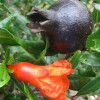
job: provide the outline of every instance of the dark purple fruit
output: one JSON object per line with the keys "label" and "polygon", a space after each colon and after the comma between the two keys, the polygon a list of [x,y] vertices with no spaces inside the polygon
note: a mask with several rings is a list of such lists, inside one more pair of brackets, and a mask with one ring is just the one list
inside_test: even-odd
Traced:
{"label": "dark purple fruit", "polygon": [[32,21],[31,23],[27,23],[27,26],[30,27],[32,32],[35,33],[39,32],[45,34],[49,37],[51,48],[53,50],[60,53],[64,53],[71,52],[77,50],[81,50],[85,49],[86,40],[88,36],[91,32],[93,26],[91,13],[89,11],[86,6],[81,3],[80,1],[76,0],[59,0],[59,1],[52,5],[49,9],[50,10],[46,10],[34,7],[33,10],[34,12],[30,13],[27,15],[29,19],[33,20]]}

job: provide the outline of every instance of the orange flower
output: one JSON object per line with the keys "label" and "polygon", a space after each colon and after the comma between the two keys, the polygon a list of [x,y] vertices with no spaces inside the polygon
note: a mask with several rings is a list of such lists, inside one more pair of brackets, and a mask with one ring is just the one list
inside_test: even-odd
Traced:
{"label": "orange flower", "polygon": [[70,64],[67,60],[60,60],[58,61],[57,61],[52,64],[46,66],[42,66],[36,65],[26,62],[22,62],[12,65],[10,65],[7,67],[14,70],[14,73],[13,73],[15,77],[21,81],[30,83],[31,84],[35,86],[40,90],[43,95],[48,97],[51,100],[66,100],[66,91],[68,90],[70,83],[67,77],[67,75],[72,74],[74,70],[72,68],[71,62]]}

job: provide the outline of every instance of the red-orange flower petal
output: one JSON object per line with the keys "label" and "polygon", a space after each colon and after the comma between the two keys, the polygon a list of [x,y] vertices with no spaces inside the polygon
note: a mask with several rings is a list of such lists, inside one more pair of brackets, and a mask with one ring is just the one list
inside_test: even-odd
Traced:
{"label": "red-orange flower petal", "polygon": [[49,76],[57,76],[68,75],[72,73],[73,73],[74,70],[72,68],[71,62],[70,64],[67,60],[60,60],[58,61],[57,61],[50,65],[45,68],[48,70],[49,70],[50,74]]}
{"label": "red-orange flower petal", "polygon": [[65,100],[66,96],[66,91],[68,90],[70,82],[69,84],[69,82],[68,78],[65,76],[61,77],[48,77],[44,79],[38,79],[40,80],[42,85],[43,85],[43,89],[40,89],[41,93],[45,95],[52,100]]}
{"label": "red-orange flower petal", "polygon": [[72,68],[71,64],[66,60],[60,60],[50,65],[44,66],[40,66],[32,64],[25,62],[18,63],[13,65],[8,66],[8,68],[13,69],[14,71],[14,73],[13,73],[16,78],[24,82],[26,82],[30,83],[38,88],[44,96],[46,96],[51,100],[66,100],[66,91],[68,90],[70,83],[67,77],[66,76],[70,74],[74,71]]}

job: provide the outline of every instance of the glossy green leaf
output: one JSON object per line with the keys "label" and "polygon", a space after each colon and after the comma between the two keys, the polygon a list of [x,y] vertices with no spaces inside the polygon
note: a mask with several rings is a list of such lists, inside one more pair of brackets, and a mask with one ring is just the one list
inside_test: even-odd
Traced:
{"label": "glossy green leaf", "polygon": [[8,45],[6,44],[11,45],[16,45],[17,43],[14,39],[12,34],[6,29],[4,28],[0,28],[0,44],[4,44]]}
{"label": "glossy green leaf", "polygon": [[69,61],[71,62],[74,69],[76,68],[79,62],[80,57],[81,55],[81,51],[79,50],[77,51],[76,51],[74,55],[71,57],[70,57]]}
{"label": "glossy green leaf", "polygon": [[100,89],[100,77],[98,77],[94,79],[88,83],[82,88],[81,88],[77,94],[77,96],[84,95],[88,94]]}

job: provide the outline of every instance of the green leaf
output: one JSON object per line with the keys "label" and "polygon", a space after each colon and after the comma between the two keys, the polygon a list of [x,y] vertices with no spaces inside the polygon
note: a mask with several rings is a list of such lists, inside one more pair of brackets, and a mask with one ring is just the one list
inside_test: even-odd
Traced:
{"label": "green leaf", "polygon": [[92,50],[100,53],[100,39],[95,39],[93,40],[94,42],[94,47],[91,47]]}
{"label": "green leaf", "polygon": [[[14,59],[14,62],[26,62],[24,61],[28,62],[32,62],[31,63],[35,62],[36,58],[31,54],[26,51],[25,49],[20,46],[9,46],[9,48],[11,52],[12,56],[11,54],[11,59],[9,59],[8,63],[12,64],[10,63],[12,63]],[[10,64],[8,64],[8,65],[9,65]]]}
{"label": "green leaf", "polygon": [[100,4],[100,0],[94,0],[99,4]]}
{"label": "green leaf", "polygon": [[88,83],[82,88],[78,91],[77,96],[84,95],[88,94],[100,89],[100,77],[97,77]]}
{"label": "green leaf", "polygon": [[5,62],[7,65],[8,60],[9,62],[10,54],[10,50],[8,48],[5,55]]}
{"label": "green leaf", "polygon": [[19,45],[23,47],[26,51],[30,53],[36,57],[40,55],[40,53],[44,48],[44,42],[40,40],[41,41],[30,41],[21,39],[17,37],[14,37],[14,38]]}
{"label": "green leaf", "polygon": [[29,28],[26,26],[27,20],[25,17],[19,14],[18,14],[14,20],[13,19],[14,23],[13,21],[14,25],[14,27],[18,29],[19,31],[19,29],[24,31],[26,35],[27,34],[30,34]]}
{"label": "green leaf", "polygon": [[7,69],[8,74],[9,73],[13,73],[14,71],[8,68]]}
{"label": "green leaf", "polygon": [[71,57],[70,57],[69,61],[71,62],[74,69],[76,68],[79,62],[80,57],[81,55],[81,51],[79,50],[77,51],[76,51],[74,55]]}
{"label": "green leaf", "polygon": [[74,71],[74,75],[77,75],[81,77],[95,77],[96,76],[96,72],[95,74],[94,70],[92,66],[85,65],[87,64],[79,63],[75,70]]}
{"label": "green leaf", "polygon": [[10,57],[7,63],[7,65],[9,65],[13,63],[15,59],[15,55],[17,54],[14,54],[14,55]]}
{"label": "green leaf", "polygon": [[100,4],[94,3],[93,4],[94,8],[99,11],[100,11]]}
{"label": "green leaf", "polygon": [[[99,28],[96,30],[88,37],[86,45],[87,48],[91,49],[91,47],[95,47],[95,43],[94,40],[96,40],[100,39],[100,28]],[[100,46],[99,45],[99,47],[100,47]]]}
{"label": "green leaf", "polygon": [[4,28],[0,28],[0,44],[5,44],[12,45],[16,45],[17,43],[14,39],[12,34],[6,29]]}
{"label": "green leaf", "polygon": [[[4,61],[6,66],[12,64],[12,63],[14,60],[14,56],[11,57],[10,54],[10,49],[7,49],[6,53],[5,54],[5,60]],[[6,68],[9,73],[13,73],[13,70],[11,70],[7,68]]]}
{"label": "green leaf", "polygon": [[81,88],[88,83],[88,82],[92,79],[88,77],[84,77],[77,75],[70,75],[69,77],[71,84],[70,85],[70,89],[74,90],[79,91],[80,89]]}
{"label": "green leaf", "polygon": [[24,100],[26,99],[21,96],[21,95],[9,94],[6,96],[5,95],[5,100]]}
{"label": "green leaf", "polygon": [[48,100],[46,97],[45,99],[43,98],[44,99],[37,97],[33,94],[32,93],[29,87],[25,82],[24,85],[24,90],[28,98],[28,100]]}
{"label": "green leaf", "polygon": [[99,11],[94,8],[93,12],[92,13],[93,19],[95,23],[96,23],[100,22],[100,11]]}
{"label": "green leaf", "polygon": [[30,90],[30,89],[27,84],[24,83],[24,90],[27,96],[28,96],[28,100],[38,100],[36,96],[33,96]]}
{"label": "green leaf", "polygon": [[36,63],[40,62],[46,54],[47,50],[49,47],[49,41],[47,37],[46,40],[46,44],[44,49],[40,54],[36,61],[34,62]]}
{"label": "green leaf", "polygon": [[43,59],[43,60],[45,63],[46,64],[50,64],[56,61],[61,59],[65,59],[66,55],[67,54],[56,54],[52,56],[45,56]]}
{"label": "green leaf", "polygon": [[10,75],[9,77],[8,73],[5,62],[4,60],[0,66],[0,87],[2,87],[7,84],[10,79]]}
{"label": "green leaf", "polygon": [[11,53],[10,49],[7,49],[5,56],[5,61],[6,65],[9,65],[13,63],[14,61],[14,56],[17,54],[11,55],[13,56],[10,55]]}
{"label": "green leaf", "polygon": [[7,24],[8,23],[19,14],[17,13],[13,13],[11,14],[3,20],[1,21],[0,22],[0,28],[2,28],[6,26]]}
{"label": "green leaf", "polygon": [[[7,7],[2,3],[0,3],[0,8],[1,8],[11,14],[11,11],[7,8],[9,7]],[[4,1],[5,0],[3,0],[3,1]]]}
{"label": "green leaf", "polygon": [[100,68],[100,53],[96,52],[85,52],[81,58],[80,57],[80,62],[84,63],[84,64],[97,67],[98,65]]}
{"label": "green leaf", "polygon": [[[5,62],[6,62],[6,65],[9,65],[12,64],[14,61],[16,56],[16,53],[13,54],[11,53],[11,49],[10,48],[12,48],[10,47],[10,48],[7,48],[7,50],[5,55]],[[12,55],[11,54],[12,54]]]}

